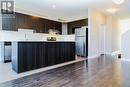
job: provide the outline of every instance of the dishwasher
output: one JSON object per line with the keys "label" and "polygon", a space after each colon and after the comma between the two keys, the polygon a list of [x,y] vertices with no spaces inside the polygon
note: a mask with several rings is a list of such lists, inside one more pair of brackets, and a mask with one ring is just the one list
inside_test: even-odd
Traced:
{"label": "dishwasher", "polygon": [[11,62],[11,42],[4,42],[4,63]]}

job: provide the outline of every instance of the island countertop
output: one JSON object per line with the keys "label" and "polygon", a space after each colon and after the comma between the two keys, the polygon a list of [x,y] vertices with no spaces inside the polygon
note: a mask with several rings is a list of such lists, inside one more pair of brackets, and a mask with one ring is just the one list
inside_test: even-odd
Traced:
{"label": "island countertop", "polygon": [[73,41],[66,41],[68,42],[64,41],[17,41],[15,42],[16,41],[12,42],[12,60],[13,70],[18,73],[19,73],[27,71],[36,69],[44,67],[53,65],[63,63],[69,61],[75,60],[75,42]]}
{"label": "island countertop", "polygon": [[76,42],[74,41],[34,41],[29,40],[25,41],[10,41],[13,42]]}

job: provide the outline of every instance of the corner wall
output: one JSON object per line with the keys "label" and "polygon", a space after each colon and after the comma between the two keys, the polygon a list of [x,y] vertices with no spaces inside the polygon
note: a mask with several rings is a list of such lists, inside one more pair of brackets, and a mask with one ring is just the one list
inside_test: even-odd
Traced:
{"label": "corner wall", "polygon": [[1,56],[2,52],[1,46],[2,46],[0,41],[0,63],[2,60],[2,54]]}
{"label": "corner wall", "polygon": [[120,26],[122,31],[121,34],[121,47],[122,59],[128,61],[130,61],[130,18],[126,19],[124,19],[120,21]]}
{"label": "corner wall", "polygon": [[[120,31],[118,27],[117,28],[118,24],[118,20],[115,17],[103,14],[103,13],[95,9],[89,9],[88,12],[88,25],[89,33],[88,37],[89,35],[88,48],[88,55],[89,57],[94,56],[100,56],[98,55],[102,54],[102,50],[104,49],[104,52],[105,54],[109,54],[107,53],[111,54],[111,53],[119,50],[120,48],[120,38],[119,38],[120,36],[119,31]],[[106,32],[102,32],[103,28],[105,31]],[[104,46],[104,48],[102,47]]]}
{"label": "corner wall", "polygon": [[103,24],[105,24],[105,16],[96,10],[94,9],[89,9],[88,12],[88,33],[89,31],[88,36],[88,56],[94,56],[99,55],[100,48],[99,47],[99,39],[100,41],[99,34],[100,26]]}
{"label": "corner wall", "polygon": [[[2,16],[0,12],[0,32],[2,29]],[[0,42],[0,63],[2,60],[2,55],[1,50],[2,52],[1,48],[2,50],[1,45],[1,40]]]}
{"label": "corner wall", "polygon": [[120,51],[121,47],[121,39],[120,35],[121,31],[119,27],[119,19],[113,16],[106,16],[106,52],[108,53],[117,52],[115,51]]}
{"label": "corner wall", "polygon": [[130,62],[130,30],[128,30],[128,31],[124,33],[121,37],[122,37],[122,39],[121,44],[122,42],[121,50],[123,57],[123,59],[129,60]]}

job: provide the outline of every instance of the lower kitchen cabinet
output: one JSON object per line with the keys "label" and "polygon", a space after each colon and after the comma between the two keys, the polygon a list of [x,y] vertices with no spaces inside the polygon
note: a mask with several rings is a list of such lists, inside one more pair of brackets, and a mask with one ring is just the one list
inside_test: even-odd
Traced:
{"label": "lower kitchen cabinet", "polygon": [[63,63],[69,61],[75,60],[75,42],[12,42],[12,49],[13,49],[12,53],[13,57],[12,55],[12,60],[13,70],[17,72],[18,73],[19,73],[27,71],[36,69],[44,67],[53,65]]}

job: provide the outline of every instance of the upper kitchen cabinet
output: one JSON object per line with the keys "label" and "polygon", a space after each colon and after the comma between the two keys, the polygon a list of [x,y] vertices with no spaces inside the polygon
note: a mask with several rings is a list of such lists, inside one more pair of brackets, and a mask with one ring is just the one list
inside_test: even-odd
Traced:
{"label": "upper kitchen cabinet", "polygon": [[68,23],[68,34],[74,34],[75,28],[81,28],[83,26],[88,26],[88,18],[84,19],[71,22]]}
{"label": "upper kitchen cabinet", "polygon": [[15,16],[10,15],[6,14],[2,14],[2,29],[5,30],[16,31],[17,30],[16,27],[16,22],[15,24],[16,19]]}
{"label": "upper kitchen cabinet", "polygon": [[34,29],[36,20],[34,20],[33,21],[32,16],[26,15],[20,13],[16,13],[16,25],[18,30],[18,28],[27,29]]}
{"label": "upper kitchen cabinet", "polygon": [[15,12],[17,13],[13,14],[15,15],[14,18],[13,18],[6,17],[9,15],[3,15],[2,22],[3,30],[16,31],[20,28],[25,29],[32,29],[36,31],[38,33],[48,33],[49,28],[50,29],[54,29],[57,30],[61,32],[62,24],[63,23],[55,21],[42,18],[29,15],[20,13]]}
{"label": "upper kitchen cabinet", "polygon": [[46,25],[42,22],[45,22],[40,18],[35,18],[32,20],[35,20],[34,29],[35,27],[36,32],[41,33],[46,33],[46,29],[44,25]]}

